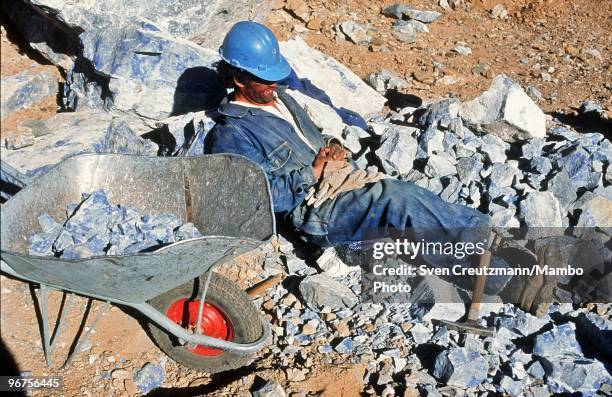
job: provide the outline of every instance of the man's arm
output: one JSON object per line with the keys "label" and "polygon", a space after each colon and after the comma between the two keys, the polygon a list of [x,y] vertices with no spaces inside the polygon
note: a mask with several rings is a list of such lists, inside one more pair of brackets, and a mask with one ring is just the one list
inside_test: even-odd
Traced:
{"label": "man's arm", "polygon": [[242,155],[250,159],[263,167],[266,172],[270,185],[275,212],[283,212],[290,211],[302,203],[304,199],[309,187],[316,184],[318,178],[314,175],[314,170],[312,166],[306,166],[292,171],[286,174],[275,176],[270,174],[269,170],[276,168],[250,141],[242,132],[227,123],[220,121],[209,133],[210,137],[207,137],[207,153],[233,153]]}

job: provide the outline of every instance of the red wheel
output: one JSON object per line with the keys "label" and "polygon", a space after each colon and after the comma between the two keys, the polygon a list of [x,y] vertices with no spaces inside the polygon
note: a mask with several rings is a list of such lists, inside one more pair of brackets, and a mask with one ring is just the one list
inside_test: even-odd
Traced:
{"label": "red wheel", "polygon": [[[234,329],[228,316],[216,305],[205,302],[202,313],[202,317],[200,334],[229,341],[234,341]],[[169,319],[183,327],[193,331],[197,325],[197,319],[200,302],[181,298],[171,304],[166,313]],[[205,356],[218,356],[224,352],[221,350],[212,348],[201,345],[195,345],[197,346],[188,348],[192,353]]]}
{"label": "red wheel", "polygon": [[[228,279],[216,273],[212,273],[202,314],[201,333],[208,336],[237,343],[253,343],[263,334],[259,312],[247,294]],[[162,351],[177,362],[194,369],[211,373],[216,373],[233,369],[246,365],[252,361],[253,354],[243,354],[233,353],[200,345],[181,344],[177,338],[149,321],[148,326],[151,336]],[[207,280],[202,276],[197,284],[193,281],[186,283],[150,300],[149,303],[172,321],[184,328],[194,331],[196,327],[201,293],[201,288]]]}

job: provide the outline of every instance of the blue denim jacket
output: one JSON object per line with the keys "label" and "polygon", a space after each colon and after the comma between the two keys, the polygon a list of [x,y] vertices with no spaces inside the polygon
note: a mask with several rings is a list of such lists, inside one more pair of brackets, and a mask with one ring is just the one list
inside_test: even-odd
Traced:
{"label": "blue denim jacket", "polygon": [[[304,201],[308,188],[317,182],[311,165],[316,154],[294,131],[290,123],[264,110],[225,102],[219,109],[221,117],[206,138],[205,153],[236,153],[246,156],[263,167],[269,178],[275,212],[290,212]],[[301,107],[282,88],[277,90],[278,96],[294,116],[295,121],[313,147],[317,150],[326,145],[326,139]]]}

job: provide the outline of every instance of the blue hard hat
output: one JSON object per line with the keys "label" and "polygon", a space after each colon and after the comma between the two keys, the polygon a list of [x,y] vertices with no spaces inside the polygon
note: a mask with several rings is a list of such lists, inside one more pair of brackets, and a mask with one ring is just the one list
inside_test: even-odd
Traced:
{"label": "blue hard hat", "polygon": [[289,75],[291,71],[291,67],[283,55],[281,55],[278,42],[273,32],[265,26],[256,22],[248,21],[243,21],[235,24],[226,35],[222,45],[219,49],[219,54],[224,61],[233,66],[244,70],[264,80],[271,81],[278,81],[283,79]]}

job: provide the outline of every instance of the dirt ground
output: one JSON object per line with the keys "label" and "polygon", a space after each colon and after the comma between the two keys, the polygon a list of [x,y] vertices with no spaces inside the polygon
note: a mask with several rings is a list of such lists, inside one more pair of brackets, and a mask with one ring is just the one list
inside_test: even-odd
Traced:
{"label": "dirt ground", "polygon": [[[344,63],[362,78],[382,68],[395,72],[410,82],[410,87],[404,91],[430,101],[450,95],[465,100],[475,97],[488,87],[494,74],[505,73],[525,87],[533,84],[544,96],[537,104],[546,112],[572,113],[586,98],[600,102],[610,115],[612,108],[612,81],[610,67],[612,44],[612,1],[590,0],[475,0],[453,10],[442,10],[433,0],[415,0],[408,2],[416,8],[442,12],[443,16],[429,26],[431,33],[420,33],[416,43],[408,44],[397,41],[390,32],[393,19],[381,15],[380,9],[392,1],[288,0],[278,1],[267,22],[283,40],[298,33],[312,46]],[[68,396],[129,396],[138,395],[130,376],[126,378],[123,369],[129,373],[149,362],[163,363],[166,373],[164,388],[155,395],[179,396],[184,395],[251,395],[247,392],[263,379],[277,379],[296,395],[357,396],[363,392],[363,366],[337,361],[318,365],[303,383],[287,383],[285,373],[266,353],[250,367],[216,376],[190,371],[169,359],[154,345],[137,320],[118,307],[113,307],[100,321],[87,346],[78,354],[69,368],[64,370],[49,369],[44,363],[38,327],[31,295],[27,284],[1,276],[1,340],[14,359],[19,370],[38,375],[64,375],[65,387],[61,394]],[[19,49],[18,45],[2,30],[1,77],[18,73],[25,68],[55,68],[38,62]],[[2,121],[2,136],[25,120],[48,118],[56,112],[57,104],[53,101],[18,112]],[[352,43],[336,32],[336,26],[348,19],[369,24],[372,41],[367,45]],[[72,309],[73,314],[53,356],[56,366],[67,350],[78,325],[79,315],[85,311],[85,298],[77,298]],[[490,9],[499,2],[507,7],[509,16],[507,20],[491,19]],[[52,292],[49,311],[56,313],[61,301],[61,293]],[[473,53],[465,57],[452,51],[459,44],[471,47]],[[488,65],[492,71],[483,76],[472,72],[477,64]],[[88,327],[103,304],[95,302],[87,323]],[[236,271],[233,276],[237,279],[252,276]],[[32,395],[61,395],[56,393],[36,392]]]}
{"label": "dirt ground", "polygon": [[[451,96],[466,100],[477,96],[489,86],[494,75],[504,73],[520,83],[524,88],[533,84],[544,97],[537,104],[546,112],[570,113],[586,99],[598,101],[611,111],[612,76],[610,66],[612,55],[612,2],[597,0],[475,0],[453,10],[443,10],[434,0],[414,0],[407,3],[418,9],[438,11],[444,15],[429,25],[430,33],[420,33],[416,42],[411,44],[402,43],[392,36],[392,24],[396,19],[381,15],[382,7],[396,3],[391,1],[287,0],[287,3],[279,2],[268,20],[276,33],[285,39],[298,33],[312,46],[342,62],[362,78],[382,68],[392,71],[412,83],[406,92],[430,101]],[[336,34],[338,25],[350,19],[369,26],[370,44],[355,44],[345,39],[343,33]],[[505,5],[510,17],[506,20],[492,19],[490,10],[497,4]],[[471,72],[477,64],[487,65],[492,70],[485,76]],[[459,55],[453,49],[459,44],[472,48],[472,55]]]}

